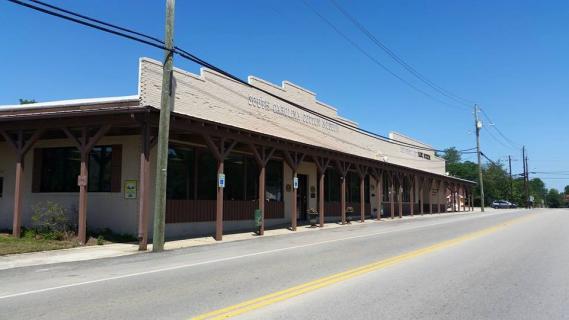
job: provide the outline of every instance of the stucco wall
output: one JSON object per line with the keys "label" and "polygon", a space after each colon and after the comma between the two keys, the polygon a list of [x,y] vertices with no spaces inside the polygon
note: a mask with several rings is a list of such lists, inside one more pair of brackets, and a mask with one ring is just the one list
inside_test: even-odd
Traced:
{"label": "stucco wall", "polygon": [[[88,228],[93,229],[108,227],[117,232],[137,235],[137,221],[138,199],[124,199],[124,180],[138,180],[139,162],[139,136],[128,136],[124,137],[103,137],[97,145],[122,144],[123,148],[122,157],[121,193],[95,192],[88,193],[88,207],[87,220]],[[22,226],[31,226],[32,206],[37,203],[49,200],[60,204],[67,208],[72,221],[77,222],[78,193],[32,193],[32,184],[33,156],[35,148],[73,146],[68,140],[39,140],[27,154],[25,158],[22,203]],[[11,229],[14,200],[15,166],[15,154],[5,143],[0,143],[0,175],[4,175],[4,195],[0,200],[0,229]]]}

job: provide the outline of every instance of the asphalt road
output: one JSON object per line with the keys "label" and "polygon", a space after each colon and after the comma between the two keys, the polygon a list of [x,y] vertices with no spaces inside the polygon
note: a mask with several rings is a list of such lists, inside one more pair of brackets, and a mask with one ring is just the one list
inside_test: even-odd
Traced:
{"label": "asphalt road", "polygon": [[569,319],[569,210],[541,210],[537,209],[418,218],[361,225],[357,223],[346,227],[185,249],[156,254],[145,254],[108,259],[0,271],[0,319],[186,319],[223,308],[247,319]]}

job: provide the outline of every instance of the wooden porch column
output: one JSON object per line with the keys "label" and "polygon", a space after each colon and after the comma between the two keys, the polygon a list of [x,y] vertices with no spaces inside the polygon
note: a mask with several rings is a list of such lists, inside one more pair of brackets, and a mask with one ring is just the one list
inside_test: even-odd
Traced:
{"label": "wooden porch column", "polygon": [[464,194],[464,201],[465,211],[469,211],[470,207],[468,203],[469,200],[468,195],[468,190],[466,186],[465,186],[463,190]]}
{"label": "wooden porch column", "polygon": [[438,201],[438,213],[442,213],[443,212],[442,208],[442,204],[443,200],[442,200],[444,193],[444,183],[441,179],[439,182],[439,183],[437,195]]}
{"label": "wooden porch column", "polygon": [[410,215],[413,216],[414,216],[414,206],[415,200],[414,202],[415,197],[414,192],[415,194],[415,177],[412,173],[410,176],[409,174],[410,190]]}
{"label": "wooden porch column", "polygon": [[365,222],[365,179],[367,175],[368,169],[368,167],[363,165],[358,165],[357,167],[360,179],[360,222]]}
{"label": "wooden porch column", "polygon": [[217,162],[216,197],[216,213],[215,232],[214,239],[221,242],[223,234],[223,188],[218,185],[217,181],[220,175],[224,173],[224,160],[236,145],[238,141],[234,140],[227,146],[226,143],[228,142],[226,138],[222,137],[219,140],[217,144],[210,135],[202,135],[205,141]]}
{"label": "wooden porch column", "polygon": [[463,200],[462,205],[463,212],[466,212],[466,190],[463,185],[462,187],[461,185],[461,192]]}
{"label": "wooden porch column", "polygon": [[18,130],[17,137],[15,140],[5,131],[0,129],[0,133],[6,141],[14,150],[16,154],[15,188],[14,195],[13,221],[12,232],[12,236],[19,238],[21,234],[21,206],[22,190],[24,174],[24,168],[25,156],[27,153],[44,132],[43,128],[34,131],[30,137],[26,141],[24,137],[23,130]]}
{"label": "wooden porch column", "polygon": [[453,208],[453,212],[457,212],[457,204],[456,191],[456,187],[454,183],[453,182],[452,189],[452,196]]}
{"label": "wooden porch column", "polygon": [[317,166],[319,186],[319,191],[318,200],[319,224],[321,228],[324,227],[324,191],[325,183],[324,185],[325,174],[326,170],[329,165],[330,160],[331,159],[317,156],[312,156],[313,159]]}
{"label": "wooden porch column", "polygon": [[377,220],[381,220],[382,211],[383,193],[383,170],[381,169],[376,168],[372,169],[372,174],[375,180],[376,190],[377,212]]}
{"label": "wooden porch column", "polygon": [[421,215],[424,215],[424,191],[425,179],[424,177],[420,177],[419,180],[419,190],[420,194],[419,195],[420,207],[420,211]]}
{"label": "wooden porch column", "polygon": [[251,144],[249,145],[253,153],[256,161],[259,168],[259,178],[258,201],[258,205],[261,212],[261,225],[259,231],[259,235],[264,235],[265,221],[265,195],[266,173],[266,166],[269,161],[274,153],[276,149],[274,148],[268,148],[264,146],[258,146]]}
{"label": "wooden porch column", "polygon": [[337,160],[336,163],[341,176],[341,195],[340,200],[341,204],[341,224],[345,224],[346,222],[346,178],[347,174],[351,167],[351,163],[341,160]]}
{"label": "wooden porch column", "polygon": [[395,211],[394,195],[395,191],[393,175],[395,174],[391,172],[388,174],[389,184],[390,182],[389,191],[390,209],[390,213],[391,219],[394,219]]}
{"label": "wooden porch column", "polygon": [[[285,157],[285,162],[288,164],[292,171],[292,175],[293,179],[297,177],[297,173],[298,167],[303,160],[306,154],[294,151],[283,150],[283,153]],[[296,232],[297,226],[298,211],[297,204],[297,190],[293,185],[292,192],[292,196],[291,203],[292,207],[291,216],[291,230]]]}
{"label": "wooden porch column", "polygon": [[455,187],[455,198],[457,210],[457,212],[460,212],[461,207],[460,202],[460,187],[461,186],[457,185]]}
{"label": "wooden porch column", "polygon": [[80,153],[80,173],[78,177],[79,194],[78,219],[78,239],[81,244],[85,244],[87,240],[86,226],[87,220],[87,204],[88,182],[88,160],[90,152],[94,146],[110,129],[112,125],[108,124],[99,128],[93,136],[90,135],[90,130],[86,127],[81,128],[81,133],[79,137],[77,137],[67,128],[62,128],[63,131],[67,136],[75,145],[78,149]]}
{"label": "wooden porch column", "polygon": [[436,182],[434,181],[436,180],[432,179],[429,184],[429,213],[432,214],[433,212],[433,198],[432,194],[433,190],[433,184]]}
{"label": "wooden porch column", "polygon": [[150,127],[146,122],[141,128],[141,138],[140,161],[139,181],[140,181],[139,209],[138,222],[138,231],[139,251],[147,251],[148,235],[148,216],[150,197],[149,191],[150,189],[150,151],[156,143],[157,139],[150,137]]}
{"label": "wooden porch column", "polygon": [[398,182],[398,192],[397,196],[398,202],[398,212],[399,218],[402,218],[403,212],[403,185],[404,179],[405,179],[403,174],[397,174]]}

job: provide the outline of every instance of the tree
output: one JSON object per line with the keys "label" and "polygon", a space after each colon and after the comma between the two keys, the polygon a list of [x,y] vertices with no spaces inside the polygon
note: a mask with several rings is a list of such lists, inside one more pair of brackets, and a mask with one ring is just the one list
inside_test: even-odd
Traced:
{"label": "tree", "polygon": [[451,147],[444,150],[444,154],[442,156],[443,159],[445,159],[447,165],[461,162],[461,155],[459,151],[454,147]]}
{"label": "tree", "polygon": [[29,104],[36,103],[36,100],[34,99],[19,99],[19,101],[20,105]]}
{"label": "tree", "polygon": [[569,185],[566,185],[564,189],[564,193],[565,195],[569,195]]}
{"label": "tree", "polygon": [[538,204],[539,205],[540,205],[545,202],[546,195],[548,191],[546,187],[545,188],[545,183],[539,178],[534,178],[529,181],[529,188],[530,196],[534,196],[534,205]]}
{"label": "tree", "polygon": [[561,207],[562,202],[562,196],[557,189],[553,188],[552,187],[547,194],[546,201],[547,206],[550,208],[557,208]]}

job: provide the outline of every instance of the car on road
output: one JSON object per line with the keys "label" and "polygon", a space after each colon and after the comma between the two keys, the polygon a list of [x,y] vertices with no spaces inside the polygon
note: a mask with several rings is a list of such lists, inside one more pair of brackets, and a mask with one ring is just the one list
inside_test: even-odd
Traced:
{"label": "car on road", "polygon": [[495,209],[512,208],[516,208],[518,207],[514,204],[508,201],[504,200],[496,200],[491,203],[491,207]]}

